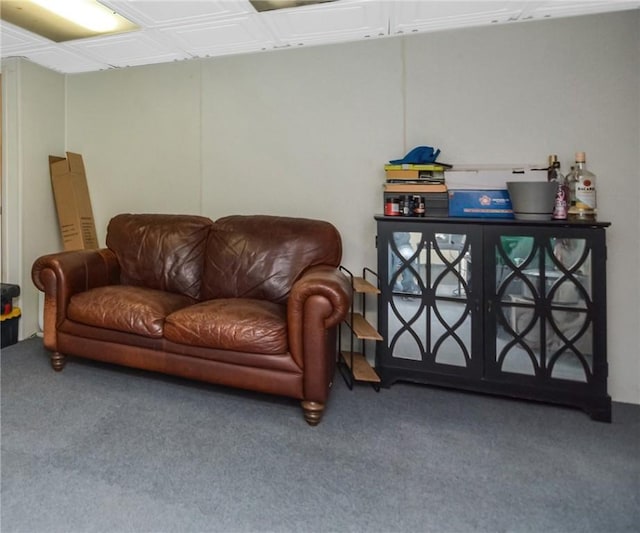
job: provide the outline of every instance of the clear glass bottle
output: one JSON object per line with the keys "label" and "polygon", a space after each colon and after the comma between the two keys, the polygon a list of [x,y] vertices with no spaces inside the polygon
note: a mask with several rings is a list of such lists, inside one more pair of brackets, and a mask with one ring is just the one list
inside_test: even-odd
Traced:
{"label": "clear glass bottle", "polygon": [[568,214],[568,218],[574,220],[595,220],[596,216],[596,176],[586,168],[586,157],[584,152],[577,152],[575,155],[575,166],[569,177],[569,185],[571,192],[571,204]]}
{"label": "clear glass bottle", "polygon": [[547,173],[548,181],[553,182],[557,181],[557,169],[555,164],[558,160],[558,156],[554,154],[548,156],[548,162]]}
{"label": "clear glass bottle", "polygon": [[560,170],[560,163],[557,155],[549,155],[548,180],[557,184],[556,196],[552,218],[558,220],[566,220],[568,216],[569,202],[569,188],[567,180]]}

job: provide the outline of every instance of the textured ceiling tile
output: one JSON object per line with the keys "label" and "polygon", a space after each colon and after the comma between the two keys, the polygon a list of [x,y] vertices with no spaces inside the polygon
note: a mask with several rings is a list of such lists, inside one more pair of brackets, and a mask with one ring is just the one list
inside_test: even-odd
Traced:
{"label": "textured ceiling tile", "polygon": [[2,21],[0,24],[0,47],[2,50],[2,57],[5,57],[15,52],[19,54],[23,51],[37,49],[51,44],[51,41],[13,25]]}
{"label": "textured ceiling tile", "polygon": [[171,34],[171,38],[183,49],[193,55],[201,56],[215,53],[219,50],[259,50],[263,48],[273,48],[274,40],[266,27],[253,16],[244,16],[236,18],[172,28],[168,30],[158,30],[162,33]]}
{"label": "textured ceiling tile", "polygon": [[377,37],[528,20],[538,18],[570,16],[640,8],[640,0],[607,1],[603,0],[556,0],[540,1],[518,0],[341,0],[314,5],[257,13],[247,0],[100,0],[107,6],[139,25],[142,30],[113,36],[84,39],[57,44],[3,21],[0,25],[1,57],[22,56],[62,72],[75,72],[104,69],[105,65],[119,67],[157,63],[206,56],[217,56],[309,44],[325,44]]}
{"label": "textured ceiling tile", "polygon": [[298,9],[266,12],[264,16],[266,22],[280,41],[293,44],[337,41],[387,35],[389,12],[393,3],[389,2],[383,2],[359,1],[355,0],[325,4],[321,4]]}
{"label": "textured ceiling tile", "polygon": [[169,46],[159,39],[153,37],[152,30],[144,32],[136,32],[103,38],[87,39],[82,42],[78,41],[66,44],[70,48],[80,50],[100,61],[119,67],[156,63],[163,61],[167,62],[191,58],[188,54],[177,48]]}
{"label": "textured ceiling tile", "polygon": [[490,1],[484,2],[462,1],[442,1],[424,2],[413,0],[397,3],[390,25],[391,34],[428,31],[460,27],[485,25],[519,19],[525,1]]}
{"label": "textured ceiling tile", "polygon": [[148,27],[154,27],[166,25],[178,25],[205,19],[227,17],[254,12],[248,1],[192,0],[181,0],[180,2],[161,0],[133,1],[111,0],[103,2],[122,15],[130,17],[142,23]]}
{"label": "textured ceiling tile", "polygon": [[555,1],[537,2],[532,5],[527,4],[526,12],[527,18],[541,18],[601,13],[628,9],[640,7],[640,1],[594,1],[586,3],[582,1],[570,2],[559,2]]}
{"label": "textured ceiling tile", "polygon": [[82,55],[69,50],[52,46],[29,53],[29,60],[47,68],[63,73],[75,73],[102,70],[109,68],[108,64],[92,60]]}

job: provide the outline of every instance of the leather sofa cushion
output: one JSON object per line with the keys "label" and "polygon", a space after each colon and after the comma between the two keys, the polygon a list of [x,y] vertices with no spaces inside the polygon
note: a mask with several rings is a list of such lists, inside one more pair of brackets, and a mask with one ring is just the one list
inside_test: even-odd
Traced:
{"label": "leather sofa cushion", "polygon": [[177,311],[167,317],[164,334],[166,339],[176,343],[243,352],[269,354],[280,354],[288,352],[287,318],[285,306],[266,301],[236,298],[231,299],[220,299],[205,301]]}
{"label": "leather sofa cushion", "polygon": [[204,254],[208,232],[213,222],[205,217],[189,215],[137,214],[120,214],[109,221],[106,244],[116,255],[121,268],[120,282],[124,285],[134,285],[186,295],[198,299],[200,294]]}
{"label": "leather sofa cushion", "polygon": [[336,228],[328,222],[308,219],[262,215],[250,216],[235,215],[218,219],[209,234],[204,267],[202,287],[202,300],[220,298],[250,298],[282,303],[286,301],[293,285],[300,275],[309,267],[320,264],[338,266],[341,259],[341,238]]}
{"label": "leather sofa cushion", "polygon": [[180,309],[192,305],[196,301],[187,296],[140,287],[118,285],[101,287],[77,294],[72,297],[68,309],[68,317],[72,320],[83,324],[155,338],[162,338],[166,316]]}

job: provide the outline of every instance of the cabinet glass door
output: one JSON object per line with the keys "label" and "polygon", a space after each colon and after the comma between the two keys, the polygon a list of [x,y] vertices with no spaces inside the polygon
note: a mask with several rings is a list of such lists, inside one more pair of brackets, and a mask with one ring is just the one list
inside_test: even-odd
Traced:
{"label": "cabinet glass door", "polygon": [[386,277],[386,287],[382,287],[386,308],[386,319],[381,322],[387,326],[387,331],[382,333],[387,345],[385,352],[395,366],[457,374],[475,371],[478,366],[472,358],[472,341],[477,323],[473,318],[475,308],[472,302],[474,276],[472,274],[473,256],[469,228],[457,232],[448,227],[438,228],[433,225],[425,226],[401,224],[393,229],[382,242],[386,249]]}
{"label": "cabinet glass door", "polygon": [[580,234],[572,235],[564,231],[561,238],[554,234],[552,230],[520,233],[515,228],[512,233],[492,234],[487,252],[491,254],[495,265],[495,285],[486,293],[496,299],[489,301],[489,328],[495,328],[490,337],[492,358],[489,370],[492,375],[507,373],[511,375],[529,376],[538,380],[553,380],[557,379],[588,383],[593,375],[594,320],[592,271],[593,254],[590,242]]}

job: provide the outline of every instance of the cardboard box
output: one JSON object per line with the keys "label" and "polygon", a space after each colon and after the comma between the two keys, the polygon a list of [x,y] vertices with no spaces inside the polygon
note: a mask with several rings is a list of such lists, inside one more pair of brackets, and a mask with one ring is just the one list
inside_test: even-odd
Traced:
{"label": "cardboard box", "polygon": [[457,166],[452,169],[445,171],[445,183],[448,189],[475,190],[492,190],[496,189],[507,190],[506,181],[547,181],[547,169],[536,167],[532,165],[514,166],[495,166],[475,166],[471,167],[461,166]]}
{"label": "cardboard box", "polygon": [[57,211],[59,226],[63,242],[64,250],[98,249],[98,241],[82,156],[78,154],[67,152],[67,158],[49,156],[49,163],[52,185]]}
{"label": "cardboard box", "polygon": [[509,219],[514,218],[513,211],[510,198],[507,190],[503,189],[473,190],[455,190],[449,190],[449,217],[456,217],[496,218]]}

